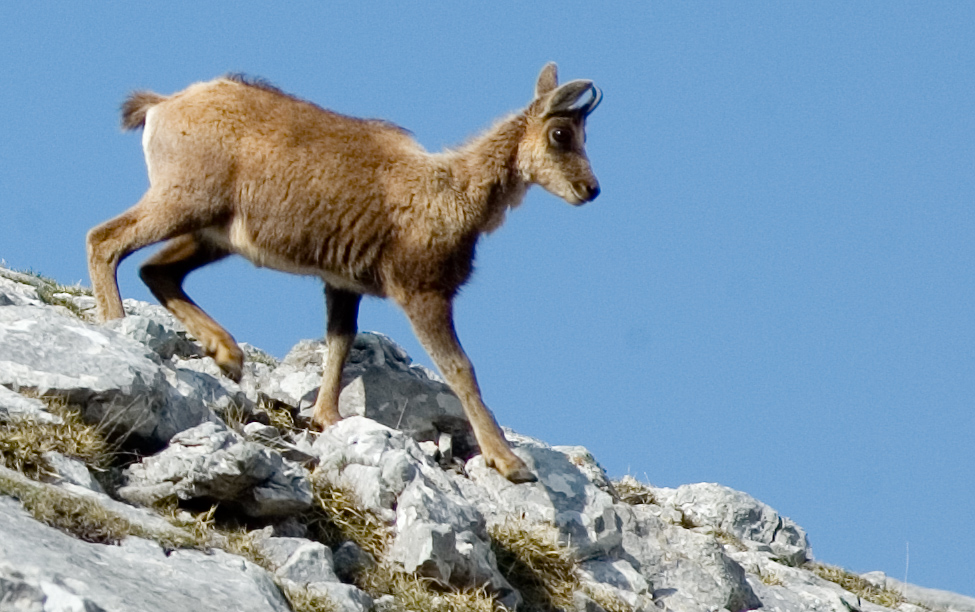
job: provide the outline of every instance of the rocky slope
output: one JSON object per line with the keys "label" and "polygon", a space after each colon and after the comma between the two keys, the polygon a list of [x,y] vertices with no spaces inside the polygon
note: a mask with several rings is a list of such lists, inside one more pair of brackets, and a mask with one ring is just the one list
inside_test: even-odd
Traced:
{"label": "rocky slope", "polygon": [[[613,483],[583,447],[556,447],[506,431],[516,451],[540,477],[537,483],[513,485],[483,465],[457,399],[436,375],[414,364],[398,345],[380,334],[360,334],[344,373],[341,410],[346,420],[318,435],[302,428],[316,393],[326,347],[319,341],[301,341],[281,363],[249,346],[244,378],[239,385],[224,378],[164,308],[128,300],[126,318],[101,327],[91,322],[93,300],[83,290],[0,268],[0,452],[7,467],[0,467],[0,610],[311,610],[488,609],[499,606],[522,609],[728,611],[975,610],[975,599],[888,581],[881,573],[857,577],[814,562],[804,529],[752,497],[716,484],[694,484],[668,490],[626,479]],[[68,436],[74,412],[109,440],[111,461],[99,463],[45,440],[44,436]]]}

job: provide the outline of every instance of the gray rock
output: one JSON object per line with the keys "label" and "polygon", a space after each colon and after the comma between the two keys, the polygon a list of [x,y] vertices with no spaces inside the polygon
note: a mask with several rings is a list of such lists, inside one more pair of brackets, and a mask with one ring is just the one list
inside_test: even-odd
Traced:
{"label": "gray rock", "polygon": [[404,434],[362,417],[351,417],[344,419],[321,434],[307,450],[319,458],[320,464],[317,472],[332,484],[352,490],[361,504],[392,524],[397,516],[392,510],[399,495],[413,479],[417,470],[423,465],[430,469],[436,469],[416,446],[414,442]]}
{"label": "gray rock", "polygon": [[[142,320],[149,323],[132,323],[122,326],[126,329],[132,329],[132,334],[143,343],[152,347],[165,359],[175,356],[185,359],[198,358],[205,354],[201,346],[188,332],[181,322],[165,307],[132,299],[124,299],[123,306],[127,316],[119,321],[132,317],[136,321]],[[78,307],[84,307],[84,303],[78,303]],[[146,331],[138,330],[144,326]],[[91,306],[94,309],[93,297]]]}
{"label": "gray rock", "polygon": [[69,483],[99,493],[105,493],[100,484],[95,479],[86,465],[80,460],[49,450],[42,455],[56,481]]}
{"label": "gray rock", "polygon": [[347,541],[338,546],[333,552],[333,564],[336,575],[344,582],[351,582],[357,574],[376,566],[376,561],[373,556],[352,541]]}
{"label": "gray rock", "polygon": [[[362,507],[377,514],[393,533],[389,559],[374,559],[350,541],[333,551],[301,537],[308,531],[292,518],[268,527],[260,546],[283,587],[325,595],[342,611],[392,610],[396,603],[388,596],[375,601],[352,585],[340,583],[376,563],[398,563],[401,568],[453,586],[485,588],[512,609],[521,599],[499,573],[486,528],[514,517],[528,524],[555,528],[563,544],[574,550],[584,588],[575,593],[571,609],[590,612],[629,607],[633,610],[691,612],[761,608],[773,612],[879,612],[884,611],[799,566],[812,555],[804,530],[748,495],[713,484],[686,485],[676,489],[651,489],[655,498],[634,506],[622,503],[604,471],[584,447],[555,447],[506,431],[515,451],[538,474],[539,482],[513,485],[473,456],[474,445],[459,402],[433,373],[413,364],[403,350],[383,335],[360,334],[344,370],[340,409],[348,418],[321,434],[284,432],[257,422],[245,426],[246,438],[224,427],[210,408],[239,422],[262,415],[254,406],[270,398],[298,409],[312,406],[327,349],[320,341],[301,341],[282,362],[247,345],[242,383],[229,381],[166,309],[129,299],[124,304],[129,317],[105,326],[87,325],[95,300],[74,291],[54,294],[55,301],[72,308],[45,305],[41,297],[59,289],[50,281],[0,269],[0,421],[27,418],[56,422],[41,403],[13,392],[27,387],[83,405],[86,417],[125,431],[146,450],[167,449],[128,468],[124,498],[147,504],[168,496],[216,501],[245,514],[287,516],[312,502],[305,470],[281,457],[317,466],[316,477],[353,492]],[[175,551],[168,555],[155,543],[130,537],[117,547],[83,543],[34,522],[11,500],[0,496],[0,609],[42,610],[212,609],[283,610],[288,608],[267,573],[230,554]],[[115,501],[94,489],[88,469],[70,458],[49,454],[57,485],[36,483],[0,467],[0,478],[47,492],[82,496],[148,532],[170,540],[188,535],[150,510]],[[906,591],[910,600],[955,612],[975,612],[970,598],[902,585],[879,574],[867,574],[869,581]],[[897,612],[920,612],[917,606],[902,603]]]}
{"label": "gray rock", "polygon": [[40,423],[60,423],[64,421],[58,416],[48,412],[44,403],[39,400],[25,397],[0,385],[0,422],[18,419],[28,419]]}
{"label": "gray rock", "polygon": [[210,411],[201,399],[178,393],[168,381],[158,356],[144,346],[109,329],[93,326],[73,317],[57,314],[52,308],[25,306],[0,307],[0,384],[15,389],[32,388],[42,395],[64,396],[72,403],[84,406],[86,420],[102,423],[133,442],[157,449],[179,431],[213,418]]}
{"label": "gray rock", "polygon": [[294,346],[282,362],[259,379],[257,389],[260,394],[298,409],[307,408],[313,405],[317,396],[317,389],[321,386],[323,364],[328,349],[323,341],[302,340]]}
{"label": "gray rock", "polygon": [[27,275],[19,274],[0,268],[0,307],[5,306],[42,306],[43,302],[40,299],[36,290],[32,285],[27,283]]}
{"label": "gray rock", "polygon": [[514,610],[522,603],[522,597],[499,572],[496,557],[489,543],[471,531],[462,531],[455,536],[455,549],[463,562],[455,564],[452,573],[452,584],[470,588],[485,588],[496,596],[501,603],[508,608]]}
{"label": "gray rock", "polygon": [[17,472],[0,465],[0,478],[15,483],[18,487],[25,488],[44,495],[62,495],[81,498],[101,506],[104,511],[119,516],[137,528],[149,533],[155,533],[168,540],[187,540],[190,534],[174,526],[158,515],[145,509],[136,507],[114,500],[107,495],[88,488],[65,482],[54,484],[36,482]]}
{"label": "gray rock", "polygon": [[436,481],[428,478],[418,469],[419,473],[398,497],[396,505],[396,532],[408,529],[415,521],[447,526],[456,533],[470,531],[482,535],[486,534],[484,518],[476,508],[463,498],[448,480]]}
{"label": "gray rock", "polygon": [[[763,603],[763,609],[772,612],[849,612],[853,610],[861,612],[889,612],[890,609],[871,603],[845,590],[837,584],[820,578],[810,571],[786,566],[772,561],[765,555],[753,553],[745,553],[741,558],[743,565],[749,572],[748,581],[753,590]],[[922,612],[907,604],[903,604],[896,609],[900,612]],[[767,584],[758,575],[772,576],[774,584]]]}
{"label": "gray rock", "polygon": [[278,453],[259,444],[245,440],[222,424],[206,423],[176,435],[165,450],[127,468],[124,475],[127,483],[118,492],[121,497],[139,503],[151,502],[172,495],[184,500],[199,498],[233,503],[249,516],[270,516],[291,514],[308,508],[312,501],[310,485],[302,469],[285,461]]}
{"label": "gray rock", "polygon": [[352,585],[335,582],[317,582],[308,584],[306,588],[312,593],[325,595],[334,605],[338,612],[366,612],[374,608],[374,601],[367,593]]}
{"label": "gray rock", "polygon": [[717,484],[707,483],[680,486],[676,489],[654,489],[654,494],[661,505],[668,505],[680,511],[693,523],[729,533],[738,538],[769,545],[782,561],[794,566],[800,565],[813,556],[804,530],[788,518],[780,516],[775,510],[748,495]]}
{"label": "gray rock", "polygon": [[266,558],[273,568],[278,568],[285,564],[290,557],[301,547],[311,541],[304,538],[294,537],[272,537],[273,528],[267,528],[255,533],[259,534],[253,541],[255,546],[261,555]]}
{"label": "gray rock", "polygon": [[255,413],[255,401],[248,396],[244,388],[223,375],[216,363],[210,357],[185,359],[174,356],[163,370],[167,380],[181,395],[203,403],[226,420],[234,418],[245,420]]}
{"label": "gray rock", "polygon": [[414,573],[446,585],[452,585],[463,588],[485,588],[496,595],[501,602],[513,610],[521,601],[521,597],[501,575],[497,568],[497,563],[490,545],[470,531],[455,532],[450,526],[417,520],[402,530],[398,529],[392,546],[388,554],[390,559],[401,566],[406,573]]}
{"label": "gray rock", "polygon": [[903,594],[906,600],[925,606],[932,610],[943,610],[947,612],[975,612],[975,598],[940,590],[921,587],[903,582],[888,576],[882,572],[871,572],[860,575],[863,579],[878,587],[893,590]]}
{"label": "gray rock", "polygon": [[156,320],[146,316],[130,314],[122,318],[108,322],[105,326],[148,347],[165,360],[170,358],[177,354],[185,355],[189,352],[194,355],[201,355],[200,349],[187,339],[185,332],[181,333],[172,327],[166,326]]}
{"label": "gray rock", "polygon": [[712,537],[666,523],[649,512],[645,506],[628,507],[620,503],[616,510],[623,520],[622,556],[654,587],[654,599],[665,600],[666,606],[676,611],[724,608],[730,610],[743,610],[758,607],[761,603],[747,582],[744,569],[723,551],[723,547]]}
{"label": "gray rock", "polygon": [[322,544],[301,538],[289,538],[273,537],[255,540],[260,553],[275,567],[274,577],[287,589],[306,589],[314,594],[324,595],[340,610],[350,612],[363,612],[371,608],[373,604],[369,595],[352,585],[342,584],[333,570],[333,560],[331,551]]}
{"label": "gray rock", "polygon": [[252,422],[244,425],[244,435],[249,439],[265,443],[276,441],[280,438],[280,432],[276,427],[256,422]]}
{"label": "gray rock", "polygon": [[[266,571],[242,559],[219,551],[208,554],[197,551],[177,550],[168,555],[155,543],[130,538],[121,546],[100,545],[81,541],[35,521],[12,498],[0,497],[0,523],[4,532],[0,542],[0,599],[5,609],[39,610],[141,612],[145,610],[183,612],[190,609],[198,612],[236,610],[243,612],[287,612],[291,609]],[[5,607],[8,602],[17,602],[18,607]]]}
{"label": "gray rock", "polygon": [[457,552],[455,532],[448,526],[425,522],[415,522],[399,531],[389,553],[390,559],[401,565],[407,573],[415,573],[437,581],[445,585],[450,584],[455,564],[462,562]]}
{"label": "gray rock", "polygon": [[[388,426],[405,432],[417,440],[441,444],[441,434],[447,434],[451,439],[449,446],[451,454],[467,459],[474,451],[476,443],[460,402],[449,388],[425,368],[414,366],[405,351],[386,336],[371,332],[358,334],[343,371],[343,387],[339,402],[340,413],[343,417],[364,416]],[[309,418],[321,384],[322,368],[328,349],[323,341],[306,341],[297,344],[280,364],[259,381],[259,393],[302,410],[305,418]]]}
{"label": "gray rock", "polygon": [[605,558],[585,561],[579,566],[586,582],[594,584],[613,587],[616,593],[629,604],[633,605],[640,600],[640,596],[646,595],[652,591],[652,586],[640,572],[624,559],[614,559]]}
{"label": "gray rock", "polygon": [[584,559],[608,555],[622,543],[622,521],[617,514],[612,496],[598,487],[569,456],[538,441],[523,437],[509,436],[514,446],[514,452],[525,461],[538,478],[538,482],[514,485],[486,466],[482,457],[478,456],[467,462],[466,470],[472,481],[487,491],[488,496],[496,502],[488,508],[489,522],[502,522],[507,515],[516,514],[531,522],[547,522],[558,526],[563,544],[571,545],[579,559]]}
{"label": "gray rock", "polygon": [[319,436],[311,450],[320,456],[319,476],[353,491],[360,502],[394,526],[394,537],[389,556],[407,572],[414,572],[443,583],[461,587],[484,587],[512,605],[520,598],[501,575],[487,540],[485,520],[481,514],[462,494],[452,479],[430,460],[406,434],[362,417],[348,417]]}
{"label": "gray rock", "polygon": [[289,557],[275,572],[275,576],[280,580],[287,581],[301,585],[319,582],[339,582],[338,578],[333,569],[331,551],[321,543],[308,541],[297,548]]}

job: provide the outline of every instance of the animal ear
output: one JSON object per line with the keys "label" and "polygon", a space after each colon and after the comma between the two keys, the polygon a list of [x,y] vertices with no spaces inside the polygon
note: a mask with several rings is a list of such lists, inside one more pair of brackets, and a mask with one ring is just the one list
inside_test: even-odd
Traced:
{"label": "animal ear", "polygon": [[[601,91],[590,80],[573,80],[559,87],[552,93],[546,108],[546,114],[580,112],[587,116],[598,106],[602,97]],[[591,99],[579,104],[581,98],[591,91]]]}
{"label": "animal ear", "polygon": [[556,88],[558,84],[557,73],[557,66],[555,62],[550,62],[543,67],[538,77],[535,89],[535,99],[539,98],[548,93]]}

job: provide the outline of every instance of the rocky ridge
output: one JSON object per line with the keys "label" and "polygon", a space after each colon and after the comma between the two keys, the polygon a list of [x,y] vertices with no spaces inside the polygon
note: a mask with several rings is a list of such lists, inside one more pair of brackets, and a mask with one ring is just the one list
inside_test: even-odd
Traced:
{"label": "rocky ridge", "polygon": [[[326,346],[321,341],[302,341],[280,362],[249,346],[241,384],[227,380],[163,308],[126,299],[127,318],[103,326],[92,324],[93,299],[82,290],[63,287],[41,278],[0,268],[0,454],[12,452],[1,436],[23,423],[56,425],[64,420],[49,398],[67,403],[107,434],[126,459],[98,472],[68,453],[45,451],[40,482],[0,466],[0,610],[306,610],[294,594],[301,592],[339,611],[410,609],[410,602],[362,578],[382,566],[396,576],[421,577],[431,594],[428,607],[459,610],[450,593],[480,593],[480,602],[514,609],[726,611],[975,611],[975,599],[898,583],[876,573],[838,579],[815,561],[804,529],[755,498],[719,485],[702,483],[665,490],[627,478],[612,483],[586,448],[557,446],[506,431],[515,451],[539,477],[538,483],[513,485],[483,464],[458,400],[435,374],[413,364],[404,350],[382,334],[360,333],[343,375],[342,422],[318,435],[302,428],[318,388]],[[39,499],[56,499],[74,518],[94,513],[125,525],[123,529],[80,538],[64,526],[64,518],[37,520]],[[349,512],[367,527],[365,536],[320,537],[307,518],[342,510],[322,501],[330,496],[355,501]],[[543,563],[524,556],[533,545],[566,570],[558,589],[542,585]],[[209,532],[203,546],[197,531],[218,520],[244,526],[245,535]]]}

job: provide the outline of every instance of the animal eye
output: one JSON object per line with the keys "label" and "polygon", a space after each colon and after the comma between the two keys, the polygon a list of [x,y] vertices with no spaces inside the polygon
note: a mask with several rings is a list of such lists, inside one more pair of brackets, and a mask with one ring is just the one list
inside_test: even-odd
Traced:
{"label": "animal eye", "polygon": [[570,144],[572,139],[572,133],[570,130],[562,128],[555,128],[550,133],[550,137],[553,142],[554,143],[561,146],[566,146]]}

